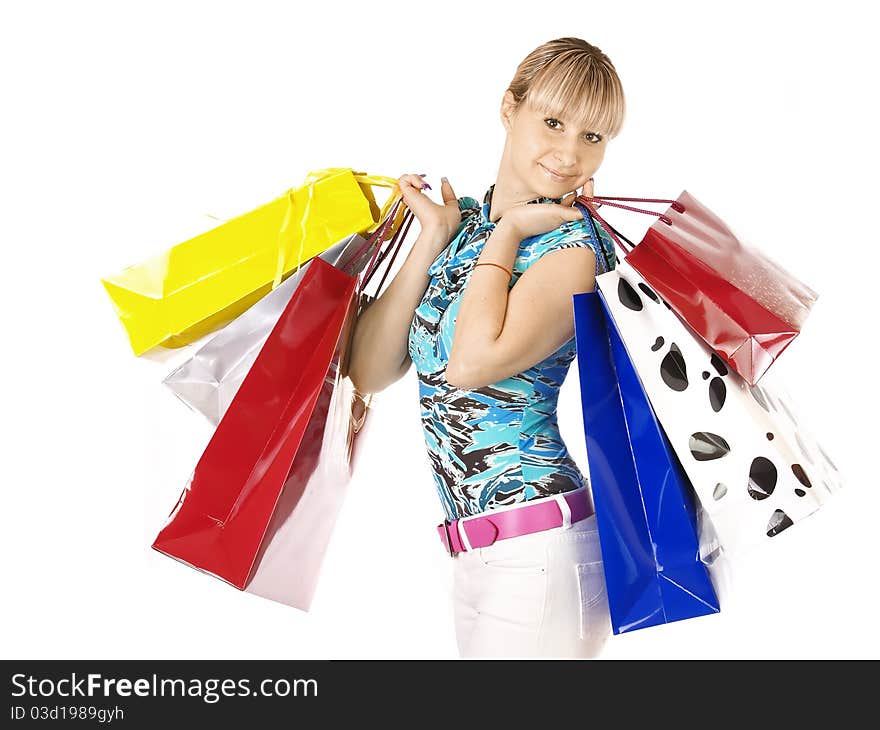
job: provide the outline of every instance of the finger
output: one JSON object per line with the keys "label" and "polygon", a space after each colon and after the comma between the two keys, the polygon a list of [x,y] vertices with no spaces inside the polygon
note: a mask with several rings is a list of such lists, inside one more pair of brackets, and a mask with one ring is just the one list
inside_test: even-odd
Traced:
{"label": "finger", "polygon": [[441,193],[444,204],[453,204],[457,205],[457,197],[450,183],[446,177],[441,177]]}
{"label": "finger", "polygon": [[421,190],[426,188],[430,189],[429,185],[417,175],[400,175],[399,181],[407,184],[414,190]]}
{"label": "finger", "polygon": [[411,183],[403,177],[399,177],[397,182],[401,195],[405,201],[412,198],[414,191]]}
{"label": "finger", "polygon": [[430,190],[431,188],[419,175],[405,174],[398,179],[398,182],[402,184],[408,184],[413,191],[419,191],[423,189],[427,189]]}
{"label": "finger", "polygon": [[420,205],[419,199],[424,196],[424,192],[418,188],[414,187],[408,180],[399,180],[398,185],[402,199],[405,205],[412,210],[414,206]]}
{"label": "finger", "polygon": [[594,197],[594,178],[591,177],[584,185],[581,190],[581,195],[588,197]]}
{"label": "finger", "polygon": [[423,198],[423,191],[416,188],[407,180],[399,179],[398,186],[403,203],[408,209],[412,210],[421,204],[420,198]]}

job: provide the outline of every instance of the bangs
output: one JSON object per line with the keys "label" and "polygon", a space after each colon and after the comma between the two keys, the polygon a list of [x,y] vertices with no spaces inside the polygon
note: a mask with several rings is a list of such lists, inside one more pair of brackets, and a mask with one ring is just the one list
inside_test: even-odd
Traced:
{"label": "bangs", "polygon": [[622,127],[625,114],[625,104],[623,92],[615,73],[595,59],[578,54],[562,54],[550,63],[537,75],[525,101],[534,109],[541,113],[562,119],[584,131],[595,132],[609,138],[615,137]]}

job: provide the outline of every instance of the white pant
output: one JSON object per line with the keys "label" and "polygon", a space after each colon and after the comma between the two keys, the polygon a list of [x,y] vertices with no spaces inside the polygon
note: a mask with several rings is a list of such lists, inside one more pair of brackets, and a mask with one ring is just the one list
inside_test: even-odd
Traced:
{"label": "white pant", "polygon": [[596,518],[594,514],[565,528],[561,527],[497,541],[493,545],[457,554],[453,559],[453,598],[456,636],[460,655],[464,657],[514,657],[589,658],[597,656],[611,632],[610,618]]}

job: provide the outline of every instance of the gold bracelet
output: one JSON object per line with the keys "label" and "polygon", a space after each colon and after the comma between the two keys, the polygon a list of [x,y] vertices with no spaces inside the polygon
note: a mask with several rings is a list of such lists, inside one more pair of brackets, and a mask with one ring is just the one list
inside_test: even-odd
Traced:
{"label": "gold bracelet", "polygon": [[486,262],[487,263],[477,263],[474,268],[478,266],[483,265],[495,266],[499,268],[507,273],[509,278],[512,278],[512,272],[504,267],[498,264]]}

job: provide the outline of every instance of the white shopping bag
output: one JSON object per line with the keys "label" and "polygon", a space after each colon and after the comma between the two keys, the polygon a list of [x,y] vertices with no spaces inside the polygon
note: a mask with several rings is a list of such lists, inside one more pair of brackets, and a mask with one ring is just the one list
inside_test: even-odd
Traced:
{"label": "white shopping bag", "polygon": [[668,306],[623,258],[615,269],[597,278],[597,285],[607,304],[653,408],[697,494],[724,553],[733,554],[759,546],[819,508],[843,483],[839,470],[808,431],[805,422],[771,370],[755,388],[728,367]]}
{"label": "white shopping bag", "polygon": [[[218,424],[238,390],[265,342],[297,287],[307,266],[308,261],[299,270],[224,328],[189,359],[169,374],[163,381],[179,398],[194,410],[203,414],[214,426]],[[353,233],[318,256],[332,265],[340,267],[367,242],[362,236]]]}

